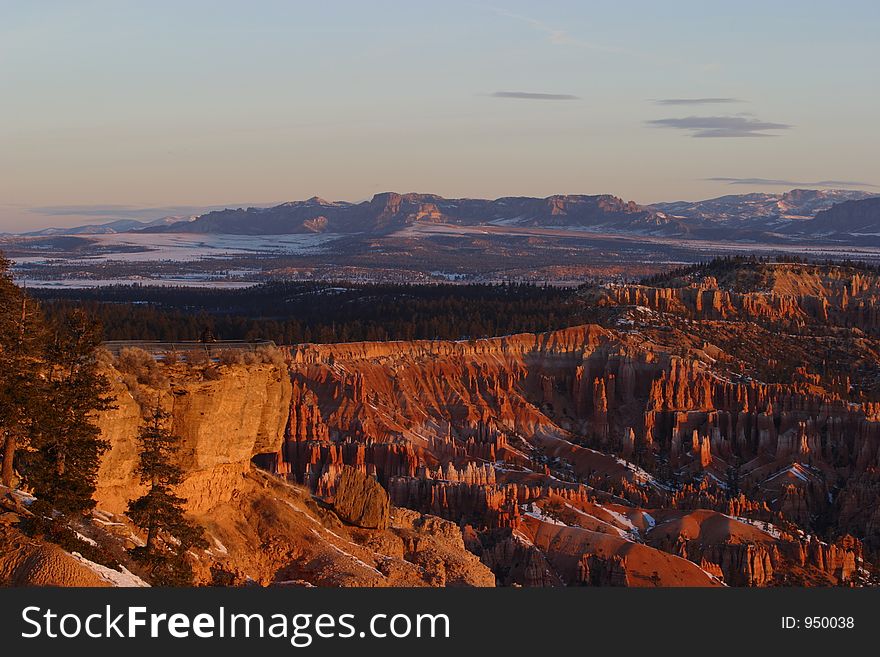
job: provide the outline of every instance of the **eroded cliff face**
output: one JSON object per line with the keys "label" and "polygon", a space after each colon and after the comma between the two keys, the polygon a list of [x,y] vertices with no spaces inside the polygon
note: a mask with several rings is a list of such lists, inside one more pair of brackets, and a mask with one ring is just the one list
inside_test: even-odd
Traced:
{"label": "eroded cliff face", "polygon": [[223,366],[213,378],[174,365],[162,390],[136,385],[111,371],[117,407],[99,416],[99,425],[112,447],[102,464],[96,497],[101,511],[120,514],[142,490],[133,474],[137,459],[136,435],[142,412],[157,403],[171,414],[174,432],[181,436],[187,508],[208,531],[213,547],[199,555],[197,572],[204,583],[222,573],[229,583],[320,585],[501,585],[739,586],[864,584],[872,582],[880,551],[880,350],[873,317],[880,283],[875,275],[842,268],[787,267],[700,272],[698,278],[659,280],[655,286],[609,286],[585,290],[584,299],[595,311],[595,323],[558,331],[475,340],[296,345],[285,350],[287,365]]}
{"label": "eroded cliff face", "polygon": [[159,406],[170,414],[172,431],[181,438],[178,458],[186,476],[179,492],[188,500],[188,510],[194,513],[206,512],[214,505],[228,500],[235,491],[238,479],[251,468],[251,459],[259,454],[276,452],[280,447],[287,421],[291,394],[291,385],[286,369],[271,365],[225,366],[216,380],[205,380],[185,367],[169,368],[170,383],[164,390],[143,386],[132,389],[115,370],[108,371],[116,407],[99,415],[96,422],[111,447],[102,460],[95,497],[100,508],[115,513],[123,513],[129,500],[138,497],[143,490],[134,472],[138,461],[137,434],[144,414]]}
{"label": "eroded cliff face", "polygon": [[[143,385],[113,368],[107,370],[115,400],[114,408],[98,415],[97,423],[111,447],[102,460],[98,478],[96,516],[78,529],[107,543],[108,535],[127,550],[143,543],[143,537],[124,515],[128,502],[144,492],[135,474],[138,458],[137,434],[144,415],[159,407],[170,414],[170,428],[181,438],[178,458],[185,477],[177,492],[187,500],[186,510],[206,531],[209,549],[191,551],[197,583],[315,586],[494,586],[496,580],[490,569],[464,547],[461,529],[454,523],[409,510],[391,507],[385,490],[372,478],[340,467],[337,478],[325,477],[326,486],[318,498],[308,490],[264,473],[254,463],[271,468],[284,465],[278,461],[288,427],[293,387],[286,365],[255,364],[214,367],[209,377],[203,369],[183,365],[163,366],[161,385]],[[6,573],[15,580],[63,584],[81,571],[79,578],[96,576],[58,549],[50,573],[28,554],[8,564],[0,563],[0,581]]]}
{"label": "eroded cliff face", "polygon": [[[873,275],[831,268],[824,271],[790,266],[772,271],[743,271],[713,276],[651,288],[606,287],[584,293],[596,311],[596,324],[536,335],[517,335],[484,340],[301,345],[290,349],[292,389],[290,416],[285,442],[269,468],[323,496],[331,496],[343,465],[377,477],[395,505],[453,520],[471,536],[467,546],[492,568],[501,583],[536,585],[581,584],[670,585],[697,582],[746,586],[855,583],[876,558],[880,542],[877,511],[880,428],[875,375],[880,358],[871,320],[878,281]],[[622,547],[610,550],[608,535]]]}
{"label": "eroded cliff face", "polygon": [[399,508],[390,508],[383,528],[363,528],[345,521],[332,505],[314,497],[307,489],[287,483],[280,478],[255,470],[242,477],[232,498],[195,517],[206,529],[211,548],[199,558],[198,571],[202,582],[216,581],[216,573],[223,573],[225,584],[242,585],[254,582],[261,585],[356,587],[417,586],[495,586],[495,578],[491,570],[465,548],[460,527],[453,522]]}
{"label": "eroded cliff face", "polygon": [[730,271],[709,272],[697,280],[665,280],[659,286],[639,285],[610,285],[590,291],[590,296],[598,305],[621,306],[639,306],[696,319],[737,319],[772,323],[788,329],[797,329],[805,325],[853,327],[867,333],[876,334],[880,329],[880,280],[876,273],[848,267],[825,267],[818,265],[803,265],[766,263]]}

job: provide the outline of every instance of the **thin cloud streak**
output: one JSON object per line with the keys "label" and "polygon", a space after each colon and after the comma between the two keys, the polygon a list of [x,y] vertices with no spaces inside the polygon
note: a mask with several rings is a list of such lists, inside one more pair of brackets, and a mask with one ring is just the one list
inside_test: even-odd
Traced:
{"label": "thin cloud streak", "polygon": [[580,100],[579,96],[568,94],[542,93],[536,92],[513,91],[498,91],[491,94],[491,96],[497,98],[516,99],[539,100],[565,101]]}
{"label": "thin cloud streak", "polygon": [[90,218],[100,220],[130,219],[149,220],[160,218],[166,216],[186,216],[233,207],[266,207],[271,203],[250,203],[248,204],[202,205],[180,205],[145,207],[121,204],[65,205],[40,206],[27,208],[27,212],[46,217]]}
{"label": "thin cloud streak", "polygon": [[823,180],[810,182],[781,179],[749,178],[721,177],[709,177],[701,180],[713,182],[723,182],[732,185],[760,185],[775,186],[798,187],[858,187],[877,188],[877,185],[865,182],[857,181],[835,180]]}
{"label": "thin cloud streak", "polygon": [[495,7],[488,8],[497,15],[524,23],[539,32],[547,36],[549,42],[554,45],[580,47],[603,52],[616,53],[625,52],[620,48],[604,45],[573,37],[568,31],[554,27],[540,20],[525,15],[519,14]]}
{"label": "thin cloud streak", "polygon": [[691,136],[695,138],[731,138],[754,137],[770,137],[777,136],[766,132],[791,129],[792,125],[765,121],[740,115],[738,116],[695,116],[649,120],[645,124],[651,127],[682,130],[691,132]]}
{"label": "thin cloud streak", "polygon": [[704,97],[702,98],[676,98],[652,99],[653,104],[668,106],[681,106],[700,105],[745,103],[746,101],[737,98],[727,97]]}

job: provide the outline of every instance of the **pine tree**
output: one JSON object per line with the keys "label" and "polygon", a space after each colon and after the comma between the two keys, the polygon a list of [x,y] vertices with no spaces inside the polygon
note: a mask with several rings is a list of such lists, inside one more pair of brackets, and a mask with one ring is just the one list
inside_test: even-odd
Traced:
{"label": "pine tree", "polygon": [[149,570],[154,583],[162,585],[191,585],[193,575],[191,567],[186,558],[187,551],[193,547],[207,547],[201,528],[185,517],[183,509],[186,500],[176,495],[175,490],[182,480],[182,470],[175,462],[180,439],[167,428],[169,416],[158,405],[137,435],[140,448],[139,464],[136,470],[142,484],[148,485],[148,492],[136,500],[130,501],[127,514],[133,522],[147,533],[146,545],[133,551],[133,556],[145,564]]}
{"label": "pine tree", "polygon": [[42,408],[34,410],[31,419],[33,432],[29,451],[22,455],[22,468],[25,480],[33,489],[44,511],[55,510],[67,515],[87,512],[94,507],[93,495],[101,456],[110,445],[100,438],[100,431],[94,422],[94,412],[111,408],[108,380],[100,373],[96,355],[101,336],[101,327],[80,310],[69,314],[56,329],[46,351],[45,379],[41,396]]}
{"label": "pine tree", "polygon": [[740,460],[738,456],[733,456],[727,470],[727,495],[729,499],[736,498],[740,492]]}
{"label": "pine tree", "polygon": [[8,487],[15,486],[15,466],[17,453],[27,446],[33,426],[33,420],[37,410],[45,407],[42,372],[45,341],[45,325],[39,305],[25,294],[14,282],[9,270],[9,261],[0,255],[0,439],[3,445],[2,460],[0,467],[0,483]]}

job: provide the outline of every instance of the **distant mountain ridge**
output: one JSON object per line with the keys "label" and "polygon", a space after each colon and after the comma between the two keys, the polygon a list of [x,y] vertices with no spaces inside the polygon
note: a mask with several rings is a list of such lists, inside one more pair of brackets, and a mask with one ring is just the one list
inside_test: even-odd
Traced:
{"label": "distant mountain ridge", "polygon": [[[544,198],[524,197],[504,197],[492,200],[478,199],[450,199],[431,194],[385,192],[361,203],[333,202],[316,197],[303,201],[295,201],[268,208],[228,209],[207,213],[190,222],[147,227],[144,232],[196,232],[253,235],[309,233],[365,234],[374,235],[388,234],[417,223],[439,223],[470,226],[543,227],[703,239],[784,239],[787,235],[797,233],[812,234],[810,219],[839,203],[856,202],[871,198],[871,194],[862,191],[796,189],[780,194],[759,193],[727,196],[695,202],[679,202],[642,205],[611,195],[555,195]],[[829,231],[816,225],[816,231]]]}
{"label": "distant mountain ridge", "polygon": [[20,234],[26,236],[84,235],[91,235],[110,234],[139,231],[151,227],[179,224],[195,220],[197,216],[184,217],[180,216],[168,216],[149,221],[144,221],[129,219],[122,219],[100,224],[90,224],[73,227],[52,227]]}
{"label": "distant mountain ridge", "polygon": [[493,200],[473,199],[448,199],[431,194],[385,192],[375,195],[371,200],[360,203],[330,202],[316,197],[303,201],[295,201],[268,208],[227,209],[208,213],[191,222],[146,228],[144,232],[217,232],[246,235],[312,233],[319,232],[385,234],[419,222],[447,223],[461,225],[501,225],[629,228],[641,226],[650,227],[667,221],[662,213],[610,195],[558,195],[545,198],[507,197]]}
{"label": "distant mountain ridge", "polygon": [[151,233],[196,233],[242,235],[327,234],[381,236],[421,223],[438,223],[465,226],[528,228],[554,228],[576,231],[619,233],[691,239],[750,241],[769,241],[822,238],[834,235],[837,241],[855,240],[858,236],[875,235],[880,239],[880,197],[861,191],[796,189],[779,194],[757,193],[724,196],[700,201],[683,201],[642,205],[611,195],[555,195],[544,198],[526,197],[503,197],[492,200],[464,198],[449,199],[433,194],[383,192],[364,202],[330,201],[317,197],[273,206],[215,210],[195,217],[165,217],[149,222],[123,220],[64,229],[56,227],[30,233],[26,236],[89,235],[128,232]]}
{"label": "distant mountain ridge", "polygon": [[857,237],[870,236],[875,237],[880,236],[880,197],[873,197],[857,200],[852,200],[837,204],[820,212],[811,220],[800,226],[812,235],[853,236]]}
{"label": "distant mountain ridge", "polygon": [[675,217],[686,219],[711,221],[719,223],[727,223],[762,219],[766,221],[780,221],[809,219],[837,203],[868,198],[873,195],[862,191],[848,190],[822,190],[794,189],[780,194],[756,193],[724,196],[706,200],[691,202],[686,201],[665,203],[654,203],[651,207]]}

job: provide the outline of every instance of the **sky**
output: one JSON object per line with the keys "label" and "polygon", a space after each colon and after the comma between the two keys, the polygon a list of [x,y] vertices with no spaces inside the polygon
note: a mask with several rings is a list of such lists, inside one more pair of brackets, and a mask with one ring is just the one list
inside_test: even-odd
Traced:
{"label": "sky", "polygon": [[269,204],[314,196],[358,202],[382,191],[429,192],[451,197],[609,193],[644,203],[803,187],[843,187],[880,192],[880,3],[875,0],[799,1],[593,1],[491,2],[358,0],[274,1],[0,0],[0,232],[122,219],[194,214],[215,207]]}

